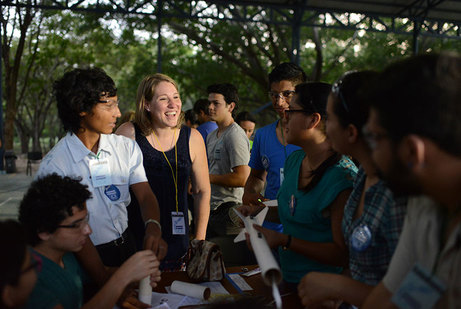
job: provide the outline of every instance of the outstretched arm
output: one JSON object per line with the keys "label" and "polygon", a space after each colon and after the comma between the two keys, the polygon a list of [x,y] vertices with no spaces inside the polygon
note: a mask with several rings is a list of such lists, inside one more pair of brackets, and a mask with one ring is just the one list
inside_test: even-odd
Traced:
{"label": "outstretched arm", "polygon": [[242,198],[243,204],[248,205],[252,205],[250,204],[256,205],[260,204],[264,198],[261,194],[262,190],[263,191],[266,179],[267,173],[265,170],[259,170],[251,168],[250,174],[246,182],[244,189],[244,193]]}
{"label": "outstretched arm", "polygon": [[303,305],[307,307],[318,305],[328,300],[336,301],[340,300],[358,307],[361,307],[365,299],[370,293],[374,286],[367,285],[344,275],[315,272],[310,272],[302,278],[298,286],[298,294]]}
{"label": "outstretched arm", "polygon": [[[131,187],[139,203],[144,223],[149,219],[153,219],[160,223],[160,212],[158,202],[148,183],[149,182],[139,182],[141,183],[132,184]],[[161,237],[162,235],[160,226],[152,222],[146,225],[144,243],[144,249],[151,249],[157,255],[160,260],[166,256],[168,245]]]}
{"label": "outstretched arm", "polygon": [[399,308],[391,302],[392,294],[384,285],[382,281],[373,289],[367,298],[366,298],[362,308],[365,309],[385,308],[394,309]]}
{"label": "outstretched arm", "polygon": [[113,308],[114,306],[126,287],[132,282],[136,282],[148,276],[151,276],[151,282],[157,282],[160,280],[159,261],[151,250],[145,250],[136,253],[127,260],[111,277],[98,293],[85,304],[82,308],[87,309]]}

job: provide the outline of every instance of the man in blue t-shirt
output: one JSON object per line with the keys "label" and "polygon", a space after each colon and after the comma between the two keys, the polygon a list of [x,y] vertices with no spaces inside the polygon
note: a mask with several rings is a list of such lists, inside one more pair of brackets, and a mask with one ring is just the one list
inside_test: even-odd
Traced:
{"label": "man in blue t-shirt", "polygon": [[[246,205],[261,205],[261,201],[275,199],[280,186],[283,181],[283,169],[286,158],[294,151],[301,148],[286,143],[284,135],[284,111],[289,108],[289,103],[294,93],[295,86],[306,81],[306,76],[303,70],[293,63],[282,63],[275,67],[269,75],[269,80],[270,88],[269,95],[274,109],[281,118],[275,122],[257,130],[254,140],[249,164],[251,171],[244,188],[243,203]],[[276,224],[271,222],[265,221],[264,226],[278,231],[282,230],[281,224]],[[260,193],[264,190],[266,184],[264,196]],[[270,220],[270,213],[266,219]]]}
{"label": "man in blue t-shirt", "polygon": [[218,127],[219,126],[215,122],[211,120],[208,109],[209,107],[209,101],[206,99],[200,99],[195,102],[193,109],[197,115],[198,121],[200,125],[196,128],[201,134],[204,139],[206,146],[206,141],[208,134],[217,129]]}

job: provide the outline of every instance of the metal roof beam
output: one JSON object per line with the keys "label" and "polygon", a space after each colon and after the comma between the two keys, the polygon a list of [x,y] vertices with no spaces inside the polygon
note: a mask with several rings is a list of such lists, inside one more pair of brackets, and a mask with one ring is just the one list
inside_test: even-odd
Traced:
{"label": "metal roof beam", "polygon": [[[415,24],[419,29],[419,35],[424,36],[461,39],[460,33],[461,21],[448,21],[438,18],[427,18],[428,14],[432,12],[447,0],[415,0],[409,5],[397,11],[398,13],[394,15],[387,13],[353,12],[348,13],[341,9],[313,7],[315,1],[291,1],[287,6],[282,2],[236,1],[185,1],[163,0],[162,18],[207,19],[248,23],[255,23],[274,24],[291,27],[298,21],[302,27],[316,27],[367,31],[413,35]],[[156,4],[146,0],[139,1],[127,0],[97,0],[95,4],[92,0],[45,0],[37,4],[32,4],[26,0],[0,0],[0,5],[7,6],[32,7],[37,9],[68,10],[83,12],[88,12],[148,15],[158,15]],[[349,1],[358,9],[360,3],[374,3],[378,6],[378,2],[370,0],[366,2],[356,1]],[[304,11],[301,21],[297,20],[296,12]],[[351,19],[351,13],[359,17],[359,21]],[[334,21],[326,22],[327,13]],[[240,14],[234,14],[237,10]]]}

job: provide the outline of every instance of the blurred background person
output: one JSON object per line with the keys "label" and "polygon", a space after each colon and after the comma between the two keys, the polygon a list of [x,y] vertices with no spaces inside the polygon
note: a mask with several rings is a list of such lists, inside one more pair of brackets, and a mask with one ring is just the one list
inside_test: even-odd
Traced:
{"label": "blurred background person", "polygon": [[198,117],[194,110],[192,109],[190,109],[184,112],[185,125],[186,125],[191,128],[197,129],[197,128],[199,125]]}
{"label": "blurred background person", "polygon": [[135,111],[131,110],[127,110],[129,111],[124,112],[120,118],[118,119],[116,127],[114,128],[114,132],[117,130],[120,125],[126,122],[129,122],[134,120],[135,116]]}
{"label": "blurred background person", "polygon": [[251,113],[246,111],[242,111],[236,116],[235,121],[244,131],[248,138],[250,143],[250,152],[253,144],[253,140],[252,140],[256,125],[256,121],[252,114]]}
{"label": "blurred background person", "polygon": [[211,120],[211,118],[209,114],[209,103],[208,99],[200,99],[195,102],[193,109],[197,115],[199,124],[197,128],[203,138],[206,145],[207,135],[218,128],[218,127],[215,121]]}

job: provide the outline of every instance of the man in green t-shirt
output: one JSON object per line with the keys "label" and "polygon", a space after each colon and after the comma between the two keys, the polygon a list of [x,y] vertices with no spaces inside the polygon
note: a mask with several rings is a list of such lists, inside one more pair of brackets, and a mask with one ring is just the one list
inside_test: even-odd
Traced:
{"label": "man in green t-shirt", "polygon": [[[85,185],[81,184],[80,180],[60,176],[56,174],[51,174],[33,182],[21,202],[19,213],[19,220],[24,225],[30,245],[33,247],[34,253],[42,259],[42,268],[38,276],[37,283],[25,308],[80,308],[83,304],[83,294],[84,274],[73,253],[81,250],[92,231],[88,223],[89,215],[86,206],[86,201],[92,196]],[[133,255],[116,271],[101,289],[87,303],[99,308],[112,308],[128,285],[150,275],[154,282],[160,281],[159,262],[152,250],[144,250]]]}

